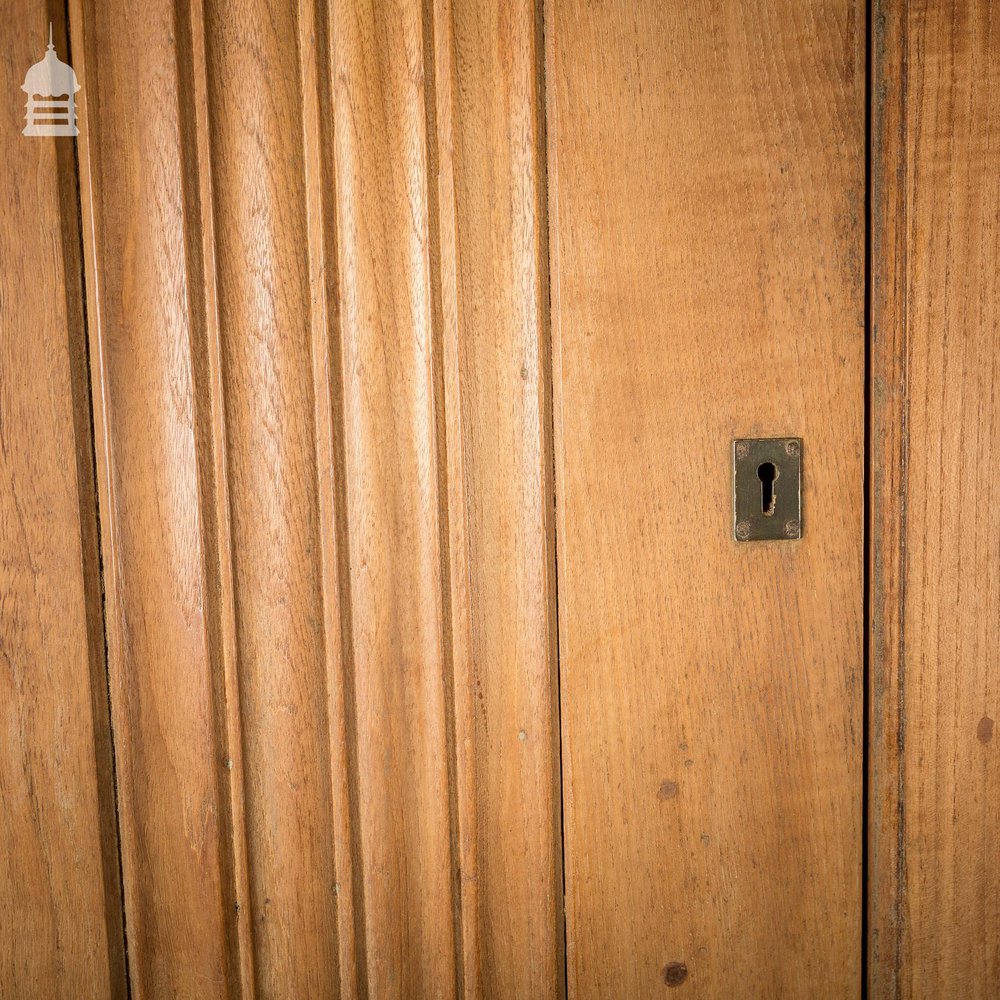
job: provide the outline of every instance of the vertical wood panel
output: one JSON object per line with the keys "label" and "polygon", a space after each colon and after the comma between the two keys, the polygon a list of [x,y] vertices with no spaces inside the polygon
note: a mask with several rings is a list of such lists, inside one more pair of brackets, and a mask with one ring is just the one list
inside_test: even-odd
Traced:
{"label": "vertical wood panel", "polygon": [[877,997],[993,997],[1000,988],[1000,876],[997,871],[995,817],[1000,777],[995,730],[1000,692],[996,679],[996,647],[1000,614],[1000,564],[995,534],[1000,495],[1000,411],[995,388],[1000,377],[1000,314],[996,284],[1000,262],[1000,100],[997,96],[1000,16],[994,4],[980,3],[876,4],[874,160],[873,550],[873,743],[872,946],[871,983]]}
{"label": "vertical wood panel", "polygon": [[[8,198],[0,227],[0,541],[0,836],[4,846],[0,877],[0,994],[14,997],[125,997],[122,927],[97,550],[97,513],[93,479],[80,270],[79,225],[72,138],[22,137],[21,83],[28,68],[44,56],[49,17],[44,5],[18,0],[0,6],[5,33],[0,85],[10,103],[0,146],[0,178]],[[54,39],[58,56],[68,61],[64,19],[55,18]]]}
{"label": "vertical wood panel", "polygon": [[561,883],[554,642],[554,591],[551,534],[547,310],[543,160],[540,100],[540,27],[533,4],[442,2],[435,4],[436,118],[438,132],[444,386],[447,433],[449,519],[462,918],[466,996],[503,997],[559,996],[562,989]]}
{"label": "vertical wood panel", "polygon": [[332,140],[332,92],[328,9],[325,3],[306,0],[300,6],[299,38],[303,87],[303,139],[311,292],[312,359],[316,437],[316,458],[324,618],[328,672],[328,714],[332,827],[335,846],[334,856],[340,996],[344,1000],[366,995],[362,890],[359,854],[356,753],[351,644],[345,498],[346,494],[340,367],[341,350],[336,319],[338,315],[334,148]]}
{"label": "vertical wood panel", "polygon": [[[854,1],[596,5],[569,0],[547,5],[546,37],[555,386],[561,689],[563,727],[569,992],[571,997],[648,996],[681,985],[689,996],[848,997],[860,992],[863,413],[864,405],[864,9]],[[802,541],[738,544],[731,537],[731,442],[734,437],[799,435],[804,439],[804,535]]]}
{"label": "vertical wood panel", "polygon": [[[558,992],[561,978],[551,525],[549,505],[538,25],[534,10],[416,5],[392,11],[352,4],[261,5],[235,19],[229,7],[197,1],[138,19],[114,6],[77,13],[100,126],[82,144],[102,485],[109,500],[103,535],[111,594],[109,638],[123,767],[124,854],[136,990],[193,995],[201,979],[234,995],[506,996]],[[126,121],[123,82],[167,89],[154,115]],[[165,804],[183,794],[203,811],[205,836],[192,844],[187,817]],[[141,783],[163,765],[174,787]],[[188,673],[176,682],[178,654]]]}
{"label": "vertical wood panel", "polygon": [[263,2],[245,5],[238,18],[229,4],[206,3],[207,46],[222,368],[232,534],[237,653],[242,724],[251,905],[257,988],[262,997],[335,996],[339,981],[326,656],[316,461],[309,233],[306,209],[302,82],[299,73],[299,24],[294,6]]}
{"label": "vertical wood panel", "polygon": [[197,201],[192,193],[188,232],[193,256],[200,254],[204,286],[192,285],[192,297],[204,311],[206,336],[194,340],[192,358],[200,406],[196,423],[196,447],[201,457],[201,494],[205,508],[206,583],[213,598],[214,613],[209,616],[209,639],[215,655],[214,688],[216,726],[226,748],[224,816],[229,852],[223,852],[223,877],[231,887],[233,932],[228,938],[230,990],[242,998],[255,997],[255,960],[251,921],[245,776],[239,689],[231,511],[230,504],[216,258],[216,232],[211,170],[207,43],[204,0],[191,0],[190,4],[177,7],[179,34],[189,45],[190,71],[182,90],[187,99],[183,108],[195,136],[188,131],[185,152],[197,170]]}
{"label": "vertical wood panel", "polygon": [[346,538],[349,566],[350,652],[359,808],[358,825],[366,987],[372,997],[454,997],[459,975],[456,953],[446,705],[447,662],[444,623],[434,338],[425,75],[425,11],[417,1],[384,6],[335,0],[330,7],[339,318],[346,489]]}
{"label": "vertical wood panel", "polygon": [[74,54],[86,70],[88,127],[79,140],[89,326],[102,522],[111,705],[116,744],[123,877],[132,993],[139,996],[226,997],[239,992],[233,953],[234,894],[231,885],[224,779],[227,748],[218,731],[219,705],[211,636],[216,595],[205,574],[212,551],[210,513],[201,507],[206,481],[196,445],[206,438],[203,289],[191,108],[183,104],[192,89],[190,39],[173,4],[82,3],[73,5]]}

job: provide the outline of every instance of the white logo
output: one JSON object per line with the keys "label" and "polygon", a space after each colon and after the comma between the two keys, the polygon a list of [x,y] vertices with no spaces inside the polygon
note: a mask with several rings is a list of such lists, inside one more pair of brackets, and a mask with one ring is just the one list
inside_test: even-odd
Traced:
{"label": "white logo", "polygon": [[81,89],[72,68],[57,58],[52,40],[52,27],[50,22],[49,42],[45,57],[29,69],[21,89],[28,94],[26,119],[27,123],[23,131],[25,136],[75,136],[80,133],[76,125],[75,93]]}

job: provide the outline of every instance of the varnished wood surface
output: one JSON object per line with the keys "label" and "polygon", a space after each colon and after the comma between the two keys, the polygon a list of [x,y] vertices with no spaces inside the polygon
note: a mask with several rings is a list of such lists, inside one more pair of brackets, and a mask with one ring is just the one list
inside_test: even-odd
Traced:
{"label": "varnished wood surface", "polygon": [[874,28],[873,348],[872,719],[871,996],[992,998],[1000,989],[1000,877],[997,870],[996,803],[1000,780],[995,724],[999,714],[996,668],[1000,581],[996,528],[1000,499],[1000,413],[995,389],[1000,375],[1000,312],[996,279],[1000,268],[1000,99],[997,95],[1000,13],[986,0],[971,3],[877,4]]}
{"label": "varnished wood surface", "polygon": [[[252,936],[257,994],[263,997],[330,996],[339,988],[338,958],[328,708],[328,669],[323,618],[321,545],[317,486],[309,250],[301,129],[288,130],[288,123],[301,118],[303,85],[293,57],[299,42],[296,10],[286,5],[251,5],[235,20],[229,6],[206,3],[209,115],[223,396],[241,721]],[[233,114],[231,104],[234,88],[246,96],[240,114]]]}
{"label": "varnished wood surface", "polygon": [[[997,787],[993,647],[998,617],[996,383],[1000,117],[993,92],[1000,19],[988,3],[874,4],[872,50],[869,943],[861,942],[864,301],[865,8],[854,0],[657,3],[318,0],[131,4],[70,0],[68,40],[57,17],[54,37],[81,77],[79,142],[4,136],[10,208],[0,223],[0,683],[7,741],[0,750],[0,823],[9,849],[0,872],[0,996],[182,997],[647,997],[675,988],[695,997],[857,997],[866,945],[872,997],[993,997],[1000,985],[993,803]],[[733,436],[802,436],[805,526],[801,542],[738,545],[730,536],[730,444]],[[46,12],[20,0],[2,11],[15,47],[2,64],[8,94],[44,49]]]}
{"label": "varnished wood surface", "polygon": [[[851,0],[810,3],[591,4],[568,1],[547,6],[546,34],[558,522],[559,612],[569,997],[650,997],[672,988],[697,997],[846,997],[860,995],[862,795],[862,533],[864,354],[865,13]],[[739,544],[731,536],[731,442],[734,437],[802,436],[805,531],[801,541]]]}
{"label": "varnished wood surface", "polygon": [[336,238],[342,409],[338,415],[344,444],[345,536],[348,558],[347,606],[351,625],[350,668],[352,675],[359,845],[365,983],[370,996],[455,996],[458,988],[454,849],[450,811],[441,501],[435,388],[436,340],[433,323],[424,9],[411,1],[394,8],[333,3],[331,60]]}
{"label": "varnished wood surface", "polygon": [[[227,937],[237,901],[228,880],[225,789],[227,753],[220,737],[214,693],[218,661],[210,638],[214,599],[206,575],[206,521],[211,509],[202,503],[203,474],[196,445],[207,410],[203,375],[196,365],[204,340],[203,273],[194,244],[197,183],[188,157],[195,140],[185,96],[191,92],[189,43],[170,3],[145,5],[141,11],[125,3],[78,4],[71,11],[76,69],[81,73],[87,126],[79,144],[88,323],[101,518],[109,677],[115,745],[130,983],[133,996],[201,998],[234,996],[238,982]],[[136,114],[136,93],[157,94]]]}
{"label": "varnished wood surface", "polygon": [[552,522],[550,375],[540,26],[533,3],[442,0],[434,8],[444,376],[449,498],[449,529],[464,979],[467,997],[557,997],[563,989],[558,747],[555,644],[555,599]]}
{"label": "varnished wood surface", "polygon": [[[351,3],[260,4],[236,17],[221,3],[195,1],[136,12],[118,4],[75,4],[71,13],[92,127],[80,140],[80,173],[108,623],[109,672],[120,776],[118,793],[133,996],[534,996],[561,990],[561,942],[553,561],[540,52],[541,25],[534,8],[414,3],[395,9]],[[135,86],[164,92],[148,115],[129,114]]]}
{"label": "varnished wood surface", "polygon": [[[97,517],[86,374],[78,216],[71,145],[50,137],[24,137],[22,74],[45,54],[49,16],[43,4],[12,0],[0,5],[5,31],[0,83],[9,102],[0,143],[0,181],[6,194],[0,227],[0,733],[0,997],[125,997],[122,930],[97,550]],[[64,18],[56,18],[52,33],[58,55],[68,59]]]}

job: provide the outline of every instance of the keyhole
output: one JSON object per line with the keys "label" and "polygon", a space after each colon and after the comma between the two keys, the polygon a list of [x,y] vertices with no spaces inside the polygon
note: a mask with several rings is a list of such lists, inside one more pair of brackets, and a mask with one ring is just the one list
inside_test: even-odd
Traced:
{"label": "keyhole", "polygon": [[778,470],[772,462],[765,462],[758,466],[757,475],[761,482],[761,511],[764,516],[773,516],[775,509],[775,501],[776,497],[774,484],[778,476]]}

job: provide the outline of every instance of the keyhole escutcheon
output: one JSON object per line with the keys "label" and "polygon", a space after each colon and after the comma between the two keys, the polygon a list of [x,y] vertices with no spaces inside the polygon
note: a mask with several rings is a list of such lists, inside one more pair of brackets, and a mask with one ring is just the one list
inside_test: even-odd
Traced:
{"label": "keyhole escutcheon", "polygon": [[802,441],[798,438],[778,438],[756,439],[743,438],[733,440],[733,538],[738,542],[773,540],[794,540],[802,537],[802,508],[801,485]]}

